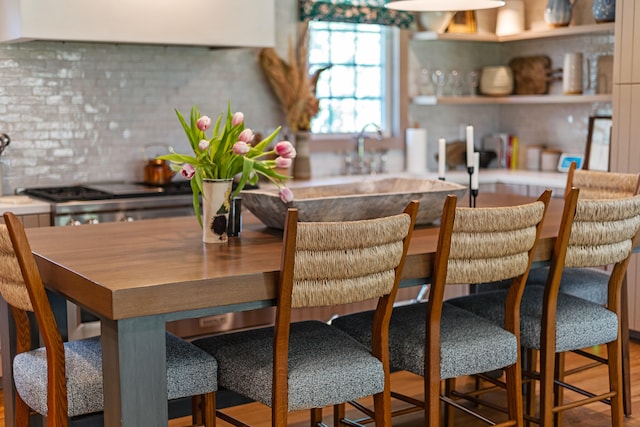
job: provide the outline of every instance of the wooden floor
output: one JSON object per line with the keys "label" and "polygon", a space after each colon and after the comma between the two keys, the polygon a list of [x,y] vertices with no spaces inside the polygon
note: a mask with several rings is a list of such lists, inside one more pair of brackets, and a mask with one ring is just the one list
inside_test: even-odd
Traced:
{"label": "wooden floor", "polygon": [[[592,405],[571,410],[566,412],[563,419],[565,427],[599,427],[610,426],[609,407],[603,404],[597,403]],[[632,416],[625,419],[624,427],[640,427],[640,343],[633,342],[631,349],[631,367],[633,412]],[[243,421],[257,427],[270,426],[270,409],[256,402],[227,409],[228,413],[242,418]],[[421,396],[421,378],[404,372],[392,373],[392,388],[417,397]],[[591,388],[596,391],[606,386],[607,380],[606,370],[598,368],[573,375],[572,380],[577,384]],[[420,413],[416,413],[394,418],[393,423],[394,427],[412,427],[423,425]],[[308,411],[292,412],[289,422],[289,426],[301,427],[308,426]],[[456,418],[456,426],[465,427],[473,427],[487,425],[458,412]],[[181,427],[190,426],[190,417],[170,421],[169,427]],[[581,360],[571,356],[567,362],[569,366],[578,364]],[[4,408],[0,405],[0,426],[4,426]],[[331,409],[326,411],[326,423],[331,426]],[[230,426],[225,422],[218,420],[218,426]],[[502,395],[496,395],[496,400],[500,401]],[[570,399],[571,395],[567,394],[565,398]],[[470,385],[470,381],[466,381],[466,385]]]}

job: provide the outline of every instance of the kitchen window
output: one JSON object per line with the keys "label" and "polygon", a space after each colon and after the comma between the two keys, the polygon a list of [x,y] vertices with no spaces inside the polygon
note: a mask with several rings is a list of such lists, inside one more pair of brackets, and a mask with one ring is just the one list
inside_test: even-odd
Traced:
{"label": "kitchen window", "polygon": [[388,130],[391,114],[390,107],[391,69],[388,58],[392,58],[390,40],[392,28],[382,25],[316,21],[310,21],[309,26],[309,47],[308,60],[310,72],[331,65],[331,67],[320,74],[316,90],[316,95],[320,103],[320,111],[312,121],[312,133],[319,134],[357,133],[368,123],[372,122],[380,125],[383,130]]}

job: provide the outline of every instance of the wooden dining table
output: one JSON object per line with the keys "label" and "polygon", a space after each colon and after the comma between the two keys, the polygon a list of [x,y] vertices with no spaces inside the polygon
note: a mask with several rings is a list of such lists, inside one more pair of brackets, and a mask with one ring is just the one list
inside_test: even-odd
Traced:
{"label": "wooden dining table", "polygon": [[[282,231],[266,227],[245,212],[242,233],[223,244],[204,244],[201,240],[201,230],[194,217],[185,217],[69,227],[55,227],[28,229],[28,237],[46,288],[100,317],[102,335],[105,409],[104,426],[155,427],[167,424],[167,389],[165,369],[165,331],[167,322],[181,319],[201,317],[274,305],[281,257]],[[412,239],[403,275],[402,286],[417,286],[428,282],[437,242],[438,226],[416,226]],[[549,260],[562,212],[562,199],[552,199],[535,257],[539,263]],[[530,202],[532,198],[507,194],[481,193],[477,199],[478,207],[493,206],[506,206]],[[4,379],[4,400],[13,398],[6,388],[13,383]],[[3,354],[11,343],[7,337],[2,336]],[[465,206],[468,200],[461,198],[458,205]],[[4,315],[0,322],[8,323]]]}

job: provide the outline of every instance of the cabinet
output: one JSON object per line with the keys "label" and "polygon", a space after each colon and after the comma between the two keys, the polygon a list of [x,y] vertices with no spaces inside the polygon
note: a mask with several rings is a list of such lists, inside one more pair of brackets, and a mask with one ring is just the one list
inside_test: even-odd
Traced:
{"label": "cabinet", "polygon": [[54,0],[43,2],[39,0],[0,0],[0,42],[11,42],[35,40],[81,41],[181,45],[266,47],[275,45],[275,0],[184,0],[176,2],[167,1],[133,0],[126,1],[114,0],[103,0],[96,2],[81,0]]}
{"label": "cabinet", "polygon": [[[510,133],[518,136],[522,147],[537,145],[555,148],[570,154],[583,154],[585,150],[589,116],[593,114],[611,114],[612,93],[596,93],[597,69],[600,57],[614,55],[614,24],[586,23],[563,28],[528,31],[515,35],[499,37],[492,34],[468,34],[420,32],[413,33],[409,41],[408,122],[428,129],[428,153],[437,153],[437,138],[442,137],[449,141],[464,139],[464,127],[468,124],[474,125],[475,146],[481,149],[483,136],[495,133]],[[448,73],[456,69],[459,74],[493,65],[507,65],[513,57],[545,54],[551,58],[552,69],[562,68],[564,53],[583,52],[585,60],[583,85],[585,90],[583,95],[564,95],[560,78],[550,81],[549,95],[520,95],[496,97],[467,95],[471,91],[466,87],[462,96],[453,96],[446,92],[441,96],[435,96],[436,88],[424,91],[418,83],[429,77],[432,70],[439,69]],[[543,10],[543,2],[532,0],[526,4],[532,9]],[[437,170],[437,163],[434,155],[428,155],[429,170]]]}

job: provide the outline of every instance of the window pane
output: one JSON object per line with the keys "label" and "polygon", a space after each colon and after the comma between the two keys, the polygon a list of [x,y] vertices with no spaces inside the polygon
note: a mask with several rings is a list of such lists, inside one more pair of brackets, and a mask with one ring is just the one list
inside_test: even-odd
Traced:
{"label": "window pane", "polygon": [[317,133],[356,133],[366,124],[372,122],[384,126],[383,118],[386,117],[386,62],[385,27],[376,25],[323,22],[312,21],[309,26],[310,45],[309,54],[309,66],[311,72],[328,65],[332,66],[320,75],[316,88],[316,95],[320,102],[320,111],[312,122],[312,132]]}

